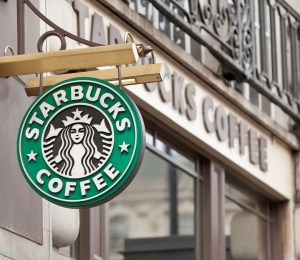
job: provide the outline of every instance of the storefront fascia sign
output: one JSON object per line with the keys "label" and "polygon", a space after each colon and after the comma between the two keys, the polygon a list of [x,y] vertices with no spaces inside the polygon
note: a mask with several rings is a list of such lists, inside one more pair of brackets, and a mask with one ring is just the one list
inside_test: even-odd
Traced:
{"label": "storefront fascia sign", "polygon": [[156,59],[164,64],[165,70],[162,82],[145,84],[143,88],[128,88],[136,98],[134,99],[141,107],[145,106],[148,110],[150,114],[154,115],[171,129],[176,129],[177,132],[191,142],[195,150],[199,148],[199,153],[204,153],[204,157],[208,155],[225,164],[226,168],[253,181],[264,184],[264,188],[268,187],[280,198],[289,198],[293,195],[290,189],[293,179],[293,161],[289,147],[258,123],[217,93],[209,86],[184,70],[180,66],[164,55],[160,53],[156,53]]}
{"label": "storefront fascia sign", "polygon": [[[249,126],[244,120],[240,118],[234,113],[226,111],[227,109],[221,104],[215,104],[217,103],[213,96],[208,95],[202,96],[198,92],[199,90],[195,84],[190,82],[175,70],[173,71],[167,63],[164,63],[164,68],[163,81],[158,83],[153,83],[145,84],[145,89],[149,94],[158,92],[160,100],[163,104],[170,104],[174,112],[181,117],[185,117],[186,122],[196,122],[204,126],[204,131],[210,136],[214,135],[220,144],[227,143],[229,149],[234,149],[238,146],[237,155],[242,156],[248,155],[248,160],[252,165],[257,166],[263,172],[268,172],[268,142],[263,134],[258,133],[256,129]],[[132,92],[137,93],[133,89]]]}
{"label": "storefront fascia sign", "polygon": [[156,52],[156,59],[164,64],[165,70],[162,82],[145,84],[139,88],[127,88],[134,100],[140,107],[145,109],[159,120],[167,125],[169,130],[176,128],[176,132],[190,142],[194,149],[205,156],[209,156],[226,166],[226,169],[251,181],[249,185],[254,182],[260,184],[262,188],[274,196],[280,199],[292,198],[293,194],[290,188],[293,183],[293,177],[294,163],[288,146],[252,118],[239,109],[233,104],[217,93],[209,86],[184,70],[162,53]]}

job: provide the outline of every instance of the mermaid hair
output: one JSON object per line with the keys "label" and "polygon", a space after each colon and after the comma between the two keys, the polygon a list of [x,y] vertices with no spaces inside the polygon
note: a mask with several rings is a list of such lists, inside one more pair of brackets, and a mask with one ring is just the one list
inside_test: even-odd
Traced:
{"label": "mermaid hair", "polygon": [[[85,133],[81,142],[81,143],[85,149],[85,152],[82,159],[82,165],[84,169],[84,175],[85,175],[97,169],[93,162],[93,157],[97,150],[97,146],[95,144],[94,139],[95,131],[93,127],[87,124],[80,124],[85,128]],[[62,142],[58,152],[58,155],[62,158],[63,164],[59,172],[64,175],[71,176],[71,172],[75,162],[71,155],[71,151],[73,144],[71,137],[71,129],[73,125],[69,125],[62,130],[60,137]]]}

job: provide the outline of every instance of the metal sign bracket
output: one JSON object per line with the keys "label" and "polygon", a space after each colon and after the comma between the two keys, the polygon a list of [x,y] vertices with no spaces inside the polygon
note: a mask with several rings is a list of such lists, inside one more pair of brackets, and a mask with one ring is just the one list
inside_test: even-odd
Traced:
{"label": "metal sign bracket", "polygon": [[[4,56],[0,58],[0,77],[6,78],[11,76],[17,79],[25,88],[27,95],[39,95],[46,89],[60,80],[67,79],[71,77],[96,77],[108,81],[122,89],[122,86],[129,85],[162,81],[163,68],[162,64],[154,64],[154,56],[152,47],[135,43],[131,34],[127,31],[124,36],[124,43],[112,45],[102,45],[96,42],[88,41],[70,33],[54,23],[37,9],[30,0],[17,0],[18,24],[18,54],[17,56],[11,46],[7,46],[4,51]],[[52,29],[44,33],[38,41],[37,45],[38,53],[29,54],[25,54],[25,35],[24,31],[25,11],[25,5],[38,17],[48,25]],[[61,43],[61,47],[59,51],[43,52],[42,44],[51,36],[59,37]],[[78,42],[86,46],[85,48],[71,49],[66,49],[66,37]],[[151,52],[152,56],[152,64],[144,65],[138,65],[139,59],[144,57]],[[26,84],[19,76],[33,74],[40,76],[27,80]],[[10,51],[11,55],[6,55]]]}

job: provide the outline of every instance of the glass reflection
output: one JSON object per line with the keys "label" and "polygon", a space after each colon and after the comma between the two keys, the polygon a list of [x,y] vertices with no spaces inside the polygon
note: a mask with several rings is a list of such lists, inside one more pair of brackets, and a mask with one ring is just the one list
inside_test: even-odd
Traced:
{"label": "glass reflection", "polygon": [[230,183],[226,183],[225,190],[226,188],[226,194],[230,195],[230,196],[235,198],[255,210],[257,210],[264,214],[268,214],[268,202],[264,200],[261,198],[259,198],[257,193],[255,193],[255,195],[249,191],[247,191],[243,189],[236,184]]}
{"label": "glass reflection", "polygon": [[[191,237],[194,235],[194,179],[171,164],[165,161],[146,149],[143,162],[139,172],[133,181],[122,194],[111,201],[109,213],[110,215],[110,260],[125,260],[130,259],[129,246],[135,245],[134,250],[142,243],[152,243],[151,250],[155,251],[155,244],[160,246],[169,238],[176,236],[187,235]],[[194,248],[193,242],[191,239],[191,246],[190,250],[192,255]],[[157,242],[160,238],[162,243]],[[186,258],[190,260],[195,258]],[[144,238],[152,238],[147,240]]]}
{"label": "glass reflection", "polygon": [[158,150],[163,152],[165,153],[174,159],[174,161],[183,165],[194,171],[195,169],[195,163],[193,159],[188,157],[179,151],[171,147],[159,138],[158,137],[155,141],[155,146]]}
{"label": "glass reflection", "polygon": [[225,224],[226,246],[226,260],[267,260],[267,223],[262,219],[256,215],[250,212],[243,209],[235,203],[226,198],[225,207]]}

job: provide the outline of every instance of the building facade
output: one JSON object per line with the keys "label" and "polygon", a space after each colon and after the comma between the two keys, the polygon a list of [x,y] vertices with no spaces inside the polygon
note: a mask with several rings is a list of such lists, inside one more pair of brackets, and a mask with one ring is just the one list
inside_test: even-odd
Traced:
{"label": "building facade", "polygon": [[[52,204],[33,192],[24,179],[18,165],[16,151],[16,138],[23,115],[35,98],[26,96],[24,82],[35,75],[0,78],[1,157],[0,178],[0,259],[92,259],[117,260],[156,259],[233,260],[300,260],[300,224],[299,193],[300,189],[299,150],[299,71],[300,65],[299,38],[300,6],[297,1],[238,0],[234,1],[174,0],[30,0],[2,1],[0,3],[0,47],[6,55],[30,53],[63,49],[65,43],[67,50],[88,46],[118,44],[128,40],[149,45],[154,49],[153,55],[148,55],[141,60],[141,64],[162,63],[164,67],[163,82],[132,85],[122,88],[138,106],[143,117],[146,131],[146,150],[140,170],[126,190],[106,204],[89,209],[69,209]],[[132,36],[123,39],[128,31]]]}

